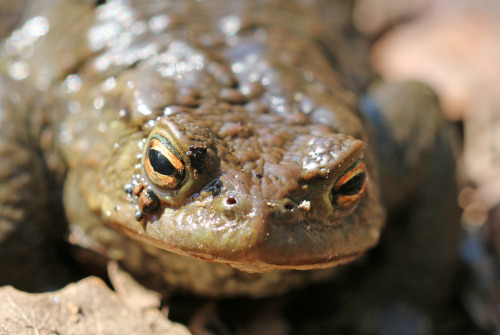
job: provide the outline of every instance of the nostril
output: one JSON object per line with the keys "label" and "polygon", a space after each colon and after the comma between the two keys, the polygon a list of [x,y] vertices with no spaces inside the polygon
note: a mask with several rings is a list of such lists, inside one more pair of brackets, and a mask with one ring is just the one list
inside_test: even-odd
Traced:
{"label": "nostril", "polygon": [[235,197],[231,196],[230,196],[225,199],[225,201],[226,205],[231,206],[235,205],[239,202],[238,201]]}
{"label": "nostril", "polygon": [[288,201],[290,202],[286,202],[283,207],[284,207],[285,210],[292,211],[295,209],[295,206],[292,202]]}

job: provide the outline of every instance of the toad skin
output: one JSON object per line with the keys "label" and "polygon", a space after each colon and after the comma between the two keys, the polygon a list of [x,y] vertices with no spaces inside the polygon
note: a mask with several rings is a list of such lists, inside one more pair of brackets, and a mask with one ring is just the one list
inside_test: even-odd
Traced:
{"label": "toad skin", "polygon": [[[3,239],[23,241],[40,249],[66,229],[55,224],[44,194],[61,195],[69,228],[69,242],[118,261],[128,270],[154,285],[175,287],[213,296],[276,294],[303,283],[331,277],[337,265],[349,263],[377,244],[386,219],[379,189],[378,174],[389,175],[394,158],[382,159],[386,149],[377,151],[371,131],[377,131],[358,110],[358,99],[367,89],[366,79],[344,70],[351,60],[343,54],[351,47],[341,33],[332,30],[314,8],[294,1],[176,1],[161,3],[153,1],[108,1],[98,7],[83,1],[55,1],[38,12],[6,40],[2,53],[2,109],[1,142],[2,182],[10,192],[0,198],[6,214],[2,223]],[[385,205],[396,206],[410,193],[428,172],[414,173],[439,131],[433,131],[431,136],[418,137],[407,163],[409,179],[403,173],[391,182],[417,180],[405,189],[388,193],[388,185],[383,186]],[[32,228],[31,237],[12,238],[26,233],[19,225]],[[405,143],[414,135],[410,132],[395,138]]]}

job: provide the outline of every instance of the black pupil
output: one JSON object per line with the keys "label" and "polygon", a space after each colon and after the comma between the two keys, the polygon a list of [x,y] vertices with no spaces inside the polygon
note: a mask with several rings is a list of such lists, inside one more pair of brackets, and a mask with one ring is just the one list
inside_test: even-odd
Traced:
{"label": "black pupil", "polygon": [[367,175],[363,172],[361,173],[360,173],[355,176],[338,188],[337,192],[340,194],[347,196],[358,194],[362,187],[363,187],[366,176]]}
{"label": "black pupil", "polygon": [[170,161],[159,151],[151,148],[148,151],[148,155],[150,162],[151,165],[154,171],[158,173],[163,175],[170,176],[177,172],[177,171]]}

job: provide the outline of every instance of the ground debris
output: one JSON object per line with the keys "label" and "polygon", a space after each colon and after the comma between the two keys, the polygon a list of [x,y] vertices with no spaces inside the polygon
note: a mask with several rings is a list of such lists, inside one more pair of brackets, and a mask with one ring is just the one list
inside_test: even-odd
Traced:
{"label": "ground debris", "polygon": [[0,334],[50,334],[54,335],[79,334],[146,334],[189,335],[190,333],[184,326],[169,321],[158,309],[140,309],[129,307],[100,279],[93,277],[88,277],[75,284],[71,284],[61,290],[55,292],[36,294],[21,292],[10,286],[0,287]]}

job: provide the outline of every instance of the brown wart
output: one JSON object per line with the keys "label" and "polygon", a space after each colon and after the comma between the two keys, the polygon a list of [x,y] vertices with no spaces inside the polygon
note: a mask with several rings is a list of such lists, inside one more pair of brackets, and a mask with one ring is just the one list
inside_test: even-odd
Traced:
{"label": "brown wart", "polygon": [[148,214],[154,214],[159,208],[160,202],[158,198],[154,192],[152,190],[148,189],[147,191],[143,192],[140,196],[138,200],[138,205],[141,212]]}
{"label": "brown wart", "polygon": [[151,215],[156,213],[160,208],[160,201],[158,197],[154,192],[154,191],[147,187],[147,185],[143,183],[139,183],[132,189],[131,193],[137,197],[137,205],[138,209],[135,214],[136,221],[141,221],[147,214]]}
{"label": "brown wart", "polygon": [[195,179],[199,179],[199,175],[204,173],[205,171],[205,162],[207,154],[207,151],[208,147],[206,146],[190,146],[188,151],[186,155],[189,157],[191,165],[193,168],[193,175]]}

